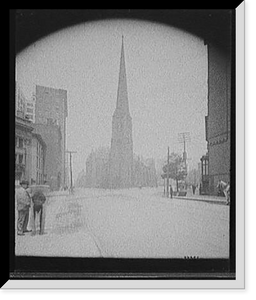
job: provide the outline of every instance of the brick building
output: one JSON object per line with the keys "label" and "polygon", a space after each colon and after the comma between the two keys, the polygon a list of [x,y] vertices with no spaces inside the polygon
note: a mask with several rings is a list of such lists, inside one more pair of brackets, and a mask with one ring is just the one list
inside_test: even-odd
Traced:
{"label": "brick building", "polygon": [[217,183],[220,179],[228,183],[230,180],[230,118],[231,110],[230,112],[231,94],[231,51],[229,48],[221,50],[208,43],[208,114],[206,117],[206,135],[209,163],[208,169],[209,175],[209,194],[216,195],[217,193]]}
{"label": "brick building", "polygon": [[46,145],[40,134],[34,133],[34,128],[31,122],[26,119],[22,118],[16,116],[15,121],[15,173],[20,174],[20,180],[27,180],[31,184],[43,184],[45,177],[45,165]]}
{"label": "brick building", "polygon": [[[36,85],[36,91],[35,95],[36,99],[35,110],[35,121],[36,125],[40,124],[45,126],[44,130],[42,126],[36,126],[38,130],[39,127],[46,144],[48,150],[46,157],[46,166],[48,177],[51,182],[52,187],[57,187],[66,185],[66,137],[66,119],[68,114],[67,103],[67,91],[62,89],[58,89]],[[59,152],[59,158],[56,157],[56,148]],[[54,171],[52,166],[57,165],[58,168]],[[58,162],[54,162],[56,158]],[[53,145],[53,140],[56,145]],[[56,177],[56,172],[57,169],[57,178]],[[52,128],[52,134],[50,128]],[[51,176],[53,180],[50,180]]]}

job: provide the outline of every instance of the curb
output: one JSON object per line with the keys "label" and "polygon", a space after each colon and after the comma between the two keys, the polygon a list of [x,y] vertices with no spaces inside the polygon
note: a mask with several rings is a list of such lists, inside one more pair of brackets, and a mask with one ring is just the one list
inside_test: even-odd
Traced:
{"label": "curb", "polygon": [[177,199],[191,201],[204,202],[214,204],[224,205],[227,206],[226,201],[226,200],[209,199],[193,198],[186,197],[180,196],[175,196],[172,198]]}

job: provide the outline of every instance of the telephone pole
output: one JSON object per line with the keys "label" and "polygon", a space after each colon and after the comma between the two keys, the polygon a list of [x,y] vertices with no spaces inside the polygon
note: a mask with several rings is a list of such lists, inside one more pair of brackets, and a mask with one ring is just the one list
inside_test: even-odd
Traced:
{"label": "telephone pole", "polygon": [[167,198],[169,198],[169,147],[168,145],[167,158],[167,185],[166,189],[167,193],[166,191]]}
{"label": "telephone pole", "polygon": [[73,188],[72,175],[72,154],[74,153],[78,153],[75,151],[66,151],[66,153],[69,153],[70,157],[70,187],[71,193],[73,192]]}

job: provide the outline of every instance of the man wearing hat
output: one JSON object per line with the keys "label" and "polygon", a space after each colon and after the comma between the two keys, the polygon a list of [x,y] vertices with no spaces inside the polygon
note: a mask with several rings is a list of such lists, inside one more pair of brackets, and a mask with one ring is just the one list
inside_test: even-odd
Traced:
{"label": "man wearing hat", "polygon": [[35,191],[32,197],[32,201],[34,205],[33,204],[34,221],[35,223],[36,215],[37,212],[40,216],[39,222],[40,224],[40,233],[38,234],[43,234],[43,229],[44,231],[43,224],[43,204],[44,204],[46,200],[46,196],[44,194],[42,190],[39,189]]}
{"label": "man wearing hat", "polygon": [[18,235],[24,235],[24,233],[32,231],[27,229],[28,222],[29,218],[29,211],[31,203],[31,199],[29,194],[27,190],[29,184],[28,182],[23,180],[19,183],[21,184],[16,184],[15,194],[16,202],[18,213],[17,227],[17,231]]}

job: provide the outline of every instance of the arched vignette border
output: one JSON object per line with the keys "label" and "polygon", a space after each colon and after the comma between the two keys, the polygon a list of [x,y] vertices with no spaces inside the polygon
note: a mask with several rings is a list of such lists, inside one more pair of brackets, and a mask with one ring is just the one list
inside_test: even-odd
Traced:
{"label": "arched vignette border", "polygon": [[[102,10],[98,9],[78,10],[57,10],[48,9],[42,10],[21,9],[11,12],[11,20],[13,24],[11,28],[11,57],[13,57],[35,41],[64,28],[86,22],[120,18],[154,22],[171,26],[184,30],[201,38],[207,43],[215,44],[221,51],[232,51],[232,79],[231,90],[232,99],[235,99],[235,10],[230,9],[222,10],[215,9],[207,10],[152,10],[114,9]],[[92,259],[29,257],[14,257],[14,230],[12,213],[10,220],[10,227],[12,231],[10,242],[10,276],[14,278],[35,279],[42,278],[47,279],[51,278],[58,279],[76,279],[80,278],[87,279],[109,279],[118,277],[120,279],[216,279],[235,279],[235,200],[231,205],[230,259],[204,260],[185,259],[181,260],[173,259],[104,259],[98,258]],[[231,137],[232,141],[231,154],[231,186],[235,187],[235,105],[235,101],[232,101],[231,114]],[[10,80],[10,98],[14,100],[14,76]],[[14,134],[14,118],[10,117],[10,134]],[[10,163],[10,182],[13,177],[14,163]],[[13,76],[14,62],[10,62],[11,75]],[[14,108],[14,102],[10,100],[10,109]],[[235,199],[235,188],[230,191]],[[13,211],[13,204],[10,200],[10,211]],[[12,187],[10,195],[12,199],[13,194]],[[13,150],[13,144],[9,144]]]}

